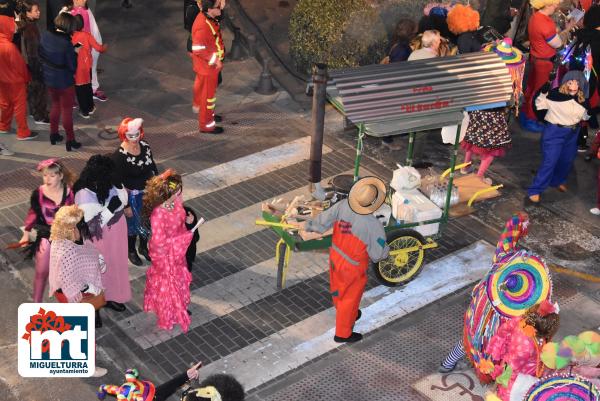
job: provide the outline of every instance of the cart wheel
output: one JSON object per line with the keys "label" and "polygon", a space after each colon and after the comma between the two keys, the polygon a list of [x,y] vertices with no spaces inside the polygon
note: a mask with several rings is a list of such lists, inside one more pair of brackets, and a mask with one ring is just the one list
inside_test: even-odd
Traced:
{"label": "cart wheel", "polygon": [[[418,274],[423,263],[424,257],[424,249],[406,252],[402,252],[394,256],[391,256],[377,263],[372,264],[375,275],[379,282],[384,285],[392,287],[404,284],[415,278]],[[422,235],[416,231],[412,230],[405,230],[399,229],[387,233],[387,242],[391,251],[396,250],[400,250],[422,245],[426,243]]]}
{"label": "cart wheel", "polygon": [[286,261],[287,246],[285,242],[281,241],[278,245],[277,254],[278,252],[277,269],[277,277],[276,281],[277,285],[277,289],[280,290],[285,287],[286,270],[285,259]]}

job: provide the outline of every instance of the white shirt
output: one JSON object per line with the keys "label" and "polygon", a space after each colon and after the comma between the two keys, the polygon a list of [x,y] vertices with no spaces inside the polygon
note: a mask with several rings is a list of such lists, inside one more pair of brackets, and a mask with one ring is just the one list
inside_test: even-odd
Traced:
{"label": "white shirt", "polygon": [[587,113],[584,107],[573,99],[566,101],[559,102],[550,100],[547,99],[547,94],[541,93],[536,99],[536,108],[542,110],[546,109],[547,113],[544,120],[553,124],[568,125],[574,125],[579,123],[580,121],[589,119],[590,117]]}

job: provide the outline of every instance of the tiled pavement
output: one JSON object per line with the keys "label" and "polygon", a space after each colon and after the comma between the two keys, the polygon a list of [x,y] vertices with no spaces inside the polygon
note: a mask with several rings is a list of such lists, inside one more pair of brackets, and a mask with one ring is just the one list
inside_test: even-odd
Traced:
{"label": "tiled pavement", "polygon": [[[120,383],[123,369],[136,366],[146,378],[160,382],[200,359],[206,364],[225,359],[234,352],[261,342],[282,330],[330,308],[324,253],[293,254],[287,289],[274,291],[274,248],[277,238],[270,230],[253,228],[248,235],[234,234],[227,240],[228,227],[210,226],[212,231],[200,231],[204,240],[212,235],[226,238],[216,246],[199,252],[193,270],[193,325],[187,335],[174,330],[171,335],[153,328],[153,317],[142,313],[140,300],[145,284],[144,270],[131,267],[132,287],[136,296],[124,314],[104,310],[104,328],[98,330],[98,353],[101,363],[111,368],[107,379],[84,379],[91,387],[106,382]],[[113,83],[106,79],[108,90],[116,93],[108,103],[100,105],[97,117],[103,124],[78,124],[85,146],[83,151],[70,156],[66,163],[77,169],[91,153],[109,151],[117,147],[113,127],[125,114],[142,115],[147,120],[146,135],[157,156],[160,168],[173,167],[185,174],[193,174],[306,136],[311,131],[306,116],[287,104],[282,93],[255,101],[251,81],[261,69],[251,60],[228,64],[231,79],[220,90],[219,108],[225,113],[227,134],[219,137],[196,136],[196,123],[189,109],[190,78],[185,76],[186,62],[172,66],[162,58],[153,62],[147,70],[119,58],[119,46],[125,47],[127,38],[105,56],[105,65],[123,72],[124,78],[112,73]],[[344,347],[251,392],[250,400],[304,399],[363,400],[364,389],[379,385],[370,398],[385,399],[385,390],[394,386],[398,399],[421,399],[407,390],[411,381],[434,368],[439,354],[455,340],[446,333],[457,332],[466,292],[462,292],[380,330],[361,344]],[[308,162],[301,162],[189,199],[187,203],[210,221],[219,221],[256,206],[255,216],[260,217],[259,203],[307,186]],[[18,238],[30,191],[40,180],[30,172],[36,161],[51,156],[67,156],[63,149],[50,148],[38,140],[18,148],[21,159],[6,159],[0,178],[0,248]],[[510,212],[522,206],[514,200],[521,192],[523,167],[513,175],[510,162],[507,169],[501,164],[495,164],[491,171],[503,178],[511,178],[511,193],[500,200],[480,205],[476,215],[451,221],[444,229],[439,248],[427,252],[425,261],[430,263],[480,239],[495,243],[502,220]],[[326,143],[333,151],[324,155],[323,178],[347,171],[354,162],[353,137],[342,137],[338,115],[328,121]],[[378,148],[367,146],[367,154],[384,161],[383,165],[368,157],[363,158],[362,167],[389,180],[397,153],[381,156]],[[4,253],[12,264],[11,273],[29,286],[33,275],[31,262],[23,262],[20,255],[13,251]],[[107,42],[120,36],[128,21],[120,14],[117,19],[120,28],[107,33]],[[449,149],[434,144],[429,151],[444,156]],[[556,218],[539,213],[540,224],[551,224]],[[415,344],[424,333],[432,339]],[[364,362],[383,369],[360,368]],[[373,289],[377,284],[371,277],[367,289]],[[114,5],[106,3],[105,10],[114,12]],[[173,16],[181,8],[173,6],[169,11]],[[569,292],[563,297],[574,298],[578,293]],[[181,43],[185,42],[184,34],[178,33]],[[573,284],[565,284],[563,288],[574,289]],[[156,13],[160,11],[149,9],[141,12]],[[134,23],[147,23],[142,17]],[[147,36],[143,43],[152,45]]]}

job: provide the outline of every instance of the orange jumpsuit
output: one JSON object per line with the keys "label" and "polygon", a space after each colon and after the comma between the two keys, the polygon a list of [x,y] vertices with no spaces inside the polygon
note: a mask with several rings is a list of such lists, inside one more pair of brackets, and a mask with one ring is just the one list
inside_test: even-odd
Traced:
{"label": "orange jumpsuit", "polygon": [[30,80],[30,75],[27,67],[18,49],[12,41],[15,30],[15,23],[14,18],[4,16],[0,16],[0,131],[9,131],[13,115],[17,124],[17,137],[22,138],[26,138],[31,135],[27,123],[27,84]]}
{"label": "orange jumpsuit", "polygon": [[199,129],[202,131],[213,131],[216,125],[214,117],[215,113],[216,91],[218,80],[218,76],[220,69],[216,67],[217,60],[223,60],[224,56],[224,47],[219,24],[214,20],[208,17],[203,13],[199,13],[194,22],[192,28],[192,58],[193,68],[196,75],[194,86],[194,97],[193,101],[194,107],[199,107]]}
{"label": "orange jumpsuit", "polygon": [[336,310],[336,328],[335,335],[347,339],[352,333],[361,300],[367,281],[367,271],[369,264],[369,260],[376,262],[387,257],[389,251],[383,226],[372,214],[362,215],[352,212],[347,200],[342,200],[313,220],[308,221],[306,227],[307,231],[323,232],[333,227],[332,247],[330,249],[330,288],[334,306]]}

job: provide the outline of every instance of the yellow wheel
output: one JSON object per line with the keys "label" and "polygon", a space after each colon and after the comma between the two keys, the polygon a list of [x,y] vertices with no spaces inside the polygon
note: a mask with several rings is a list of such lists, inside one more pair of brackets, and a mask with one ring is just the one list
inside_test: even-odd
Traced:
{"label": "yellow wheel", "polygon": [[387,286],[396,286],[404,284],[415,278],[418,274],[423,264],[425,249],[419,248],[427,242],[418,231],[410,230],[396,230],[387,233],[387,242],[391,251],[400,251],[398,254],[392,255],[376,264],[373,264],[373,269],[378,281]]}

